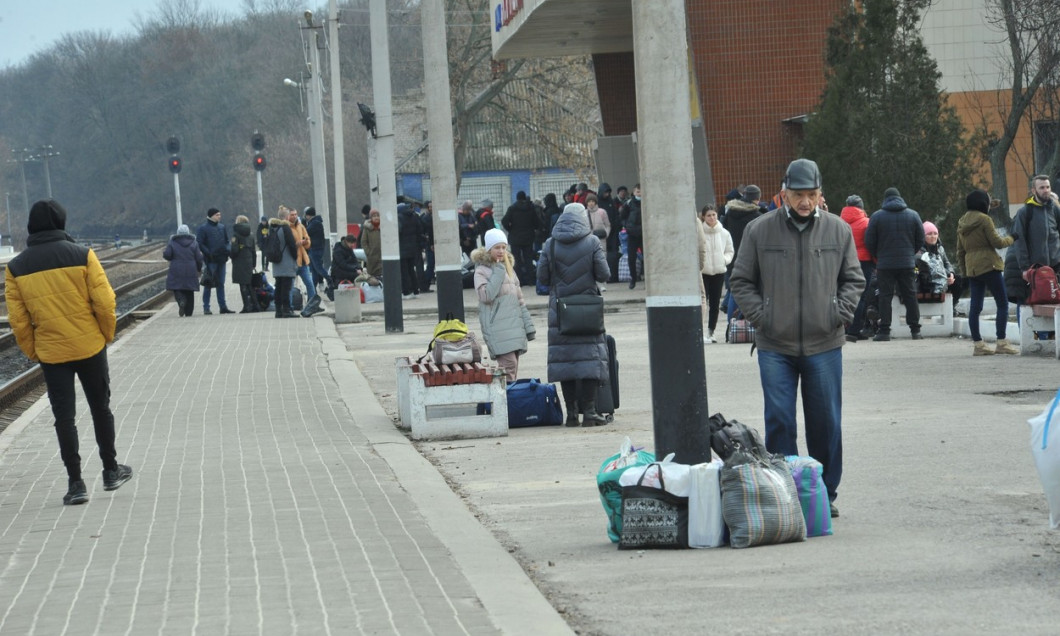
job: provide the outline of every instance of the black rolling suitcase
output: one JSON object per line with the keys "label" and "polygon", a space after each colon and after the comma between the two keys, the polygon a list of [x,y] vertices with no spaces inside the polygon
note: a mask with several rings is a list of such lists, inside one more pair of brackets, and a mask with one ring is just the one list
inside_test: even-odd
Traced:
{"label": "black rolling suitcase", "polygon": [[605,334],[605,340],[608,356],[609,381],[600,385],[597,392],[596,403],[596,411],[605,417],[609,422],[613,420],[614,413],[620,405],[619,376],[619,364],[617,358],[615,339],[609,334]]}

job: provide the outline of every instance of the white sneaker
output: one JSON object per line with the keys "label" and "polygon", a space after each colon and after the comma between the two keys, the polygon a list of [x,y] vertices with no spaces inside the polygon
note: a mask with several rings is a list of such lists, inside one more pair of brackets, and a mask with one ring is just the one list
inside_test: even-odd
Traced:
{"label": "white sneaker", "polygon": [[717,342],[713,332],[708,332],[704,337],[704,344],[712,344]]}
{"label": "white sneaker", "polygon": [[601,292],[606,292],[607,290],[606,286],[602,285],[600,285],[599,288]]}
{"label": "white sneaker", "polygon": [[411,294],[403,294],[401,299],[408,300],[413,298],[413,295]]}

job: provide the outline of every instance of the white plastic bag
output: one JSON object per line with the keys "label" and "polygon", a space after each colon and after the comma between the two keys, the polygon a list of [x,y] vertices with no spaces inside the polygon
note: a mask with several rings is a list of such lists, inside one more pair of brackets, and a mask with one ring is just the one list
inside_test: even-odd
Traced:
{"label": "white plastic bag", "polygon": [[689,517],[688,539],[690,548],[710,548],[724,545],[725,526],[723,518],[720,479],[720,471],[724,464],[719,458],[711,462],[694,465],[690,467]]}
{"label": "white plastic bag", "polygon": [[1052,529],[1060,528],[1060,407],[1060,389],[1057,395],[1041,414],[1027,421],[1031,428],[1031,449],[1050,510],[1050,524]]}
{"label": "white plastic bag", "polygon": [[[678,497],[689,497],[690,488],[689,465],[672,462],[675,453],[670,453],[661,462],[657,462],[658,469],[648,470],[649,466],[633,468],[624,472],[621,476],[619,482],[621,486],[635,485],[639,483],[653,488],[660,488]],[[660,484],[659,475],[661,469],[664,486]],[[643,482],[639,481],[643,475]]]}

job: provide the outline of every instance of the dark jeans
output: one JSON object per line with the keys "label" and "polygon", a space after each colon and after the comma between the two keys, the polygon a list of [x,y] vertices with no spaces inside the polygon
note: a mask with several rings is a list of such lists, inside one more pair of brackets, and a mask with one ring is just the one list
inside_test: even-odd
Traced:
{"label": "dark jeans", "polygon": [[606,257],[610,272],[609,283],[618,283],[619,279],[618,274],[621,255],[621,251],[608,251]]}
{"label": "dark jeans", "polygon": [[250,284],[240,284],[239,286],[242,300],[242,310],[245,314],[247,312],[258,311],[258,305],[252,288]]}
{"label": "dark jeans", "polygon": [[521,285],[532,285],[536,284],[536,275],[533,263],[534,255],[533,244],[527,244],[525,245],[510,245],[512,250],[515,262],[514,266],[516,275]]}
{"label": "dark jeans", "polygon": [[897,293],[906,309],[906,322],[912,332],[916,333],[920,331],[918,302],[916,297],[917,289],[917,280],[914,269],[876,269],[879,292],[880,333],[889,334],[892,320],[892,298]]}
{"label": "dark jeans", "polygon": [[[217,285],[216,290],[216,298],[220,309],[227,309],[224,284],[225,285],[226,268],[227,262],[215,263],[212,262],[204,264],[214,273],[214,277]],[[210,311],[211,287],[205,287],[202,292],[203,306],[204,311]]]}
{"label": "dark jeans", "polygon": [[419,289],[416,268],[417,256],[400,258],[402,295],[415,294],[419,294]]}
{"label": "dark jeans", "polygon": [[113,470],[117,469],[114,418],[110,408],[109,368],[105,348],[94,356],[82,360],[55,364],[40,362],[55,420],[54,424],[60,448],[60,455],[65,466],[70,480],[81,480],[81,458],[79,454],[79,438],[75,420],[76,413],[74,381],[75,375],[80,382],[91,412],[97,445],[104,470]]}
{"label": "dark jeans", "polygon": [[[309,265],[314,289],[319,283],[328,281],[328,275],[324,268],[323,263],[324,251],[322,247],[320,250],[314,249],[309,249],[308,254],[310,261]],[[310,297],[314,294],[310,293]]]}
{"label": "dark jeans", "polygon": [[276,277],[275,281],[274,298],[275,314],[278,318],[282,313],[291,311],[291,301],[290,297],[293,286],[294,277]]}
{"label": "dark jeans", "polygon": [[638,250],[642,250],[642,236],[635,236],[627,234],[627,258],[631,280],[634,282],[640,279],[643,275],[643,270],[638,274],[637,268],[638,256]]}
{"label": "dark jeans", "polygon": [[870,294],[875,293],[870,287],[869,283],[875,270],[875,263],[871,261],[860,261],[861,268],[865,279],[866,284],[854,314],[853,320],[845,332],[849,335],[858,335],[865,326],[865,320],[866,308],[870,300]]}
{"label": "dark jeans", "polygon": [[261,270],[265,272],[269,271],[269,262],[263,248],[261,248],[260,251],[261,266]]}
{"label": "dark jeans", "polygon": [[713,333],[717,325],[720,306],[725,279],[725,273],[711,275],[703,274],[702,277],[708,303],[708,332]]}
{"label": "dark jeans", "polygon": [[424,252],[424,259],[425,261],[424,270],[420,279],[420,290],[428,290],[435,279],[435,253],[433,248],[427,248]]}
{"label": "dark jeans", "polygon": [[841,411],[842,407],[842,347],[810,356],[796,356],[758,349],[761,382],[764,396],[765,442],[769,452],[798,456],[796,403],[800,382],[805,425],[807,454],[823,464],[823,478],[830,500],[835,500],[842,473]]}
{"label": "dark jeans", "polygon": [[1008,304],[1002,271],[991,271],[975,277],[971,277],[967,279],[970,284],[970,305],[968,319],[969,327],[973,341],[977,342],[982,340],[980,333],[979,318],[983,308],[985,291],[989,290],[995,301],[997,310],[996,317],[996,338],[1005,340],[1008,316]]}
{"label": "dark jeans", "polygon": [[185,316],[191,316],[194,309],[194,291],[188,290],[173,290],[173,294],[178,306],[183,305],[184,313]]}

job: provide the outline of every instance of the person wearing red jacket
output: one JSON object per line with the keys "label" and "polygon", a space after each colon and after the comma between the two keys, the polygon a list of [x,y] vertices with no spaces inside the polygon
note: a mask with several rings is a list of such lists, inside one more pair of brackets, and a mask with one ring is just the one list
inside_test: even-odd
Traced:
{"label": "person wearing red jacket", "polygon": [[865,288],[855,312],[853,320],[846,330],[846,338],[848,342],[856,342],[860,340],[865,340],[873,334],[865,334],[865,323],[866,309],[876,288],[869,284],[875,271],[875,264],[869,251],[865,245],[864,237],[869,221],[862,198],[855,194],[848,197],[840,215],[851,227],[858,258],[866,283]]}

